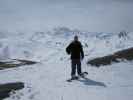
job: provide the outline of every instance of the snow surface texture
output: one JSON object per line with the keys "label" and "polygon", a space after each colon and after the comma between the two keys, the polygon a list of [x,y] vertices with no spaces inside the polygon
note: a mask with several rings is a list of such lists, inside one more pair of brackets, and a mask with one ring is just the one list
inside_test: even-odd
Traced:
{"label": "snow surface texture", "polygon": [[0,70],[0,84],[9,82],[13,82],[20,81],[25,83],[25,88],[11,95],[11,97],[4,100],[43,100],[41,99],[50,100],[133,100],[133,79],[132,75],[133,67],[132,68],[133,62],[124,62],[103,67],[97,68],[86,65],[87,60],[90,59],[101,56],[113,53],[113,52],[127,48],[133,46],[133,33],[129,33],[127,37],[121,37],[123,38],[118,37],[118,34],[112,33],[89,33],[83,32],[82,34],[78,34],[83,45],[85,53],[85,58],[82,62],[82,66],[83,70],[89,72],[88,76],[89,80],[87,82],[86,80],[74,81],[71,83],[66,82],[66,79],[70,78],[70,60],[68,56],[65,51],[66,46],[72,41],[73,35],[71,31],[67,32],[57,30],[58,32],[47,33],[43,32],[29,33],[10,33],[10,35],[2,35],[0,41],[0,55],[2,60],[7,60],[12,58],[27,59],[39,61],[40,63],[33,65],[29,66],[25,66],[17,68],[2,70]]}

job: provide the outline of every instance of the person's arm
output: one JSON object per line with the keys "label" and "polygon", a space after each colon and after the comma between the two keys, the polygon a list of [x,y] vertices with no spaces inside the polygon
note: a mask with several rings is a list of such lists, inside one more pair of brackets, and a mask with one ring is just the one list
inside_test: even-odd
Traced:
{"label": "person's arm", "polygon": [[71,52],[71,44],[69,44],[66,49],[67,54],[70,54]]}
{"label": "person's arm", "polygon": [[82,44],[80,44],[80,50],[82,59],[84,59],[84,53]]}

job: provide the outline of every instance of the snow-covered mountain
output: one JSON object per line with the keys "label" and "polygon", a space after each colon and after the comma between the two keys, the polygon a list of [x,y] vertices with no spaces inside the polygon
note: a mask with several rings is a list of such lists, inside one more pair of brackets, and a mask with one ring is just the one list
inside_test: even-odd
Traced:
{"label": "snow-covered mountain", "polygon": [[[72,41],[75,34],[78,35],[80,40],[81,40],[82,44],[84,47],[86,55],[89,55],[89,59],[91,57],[102,56],[116,51],[119,50],[127,48],[132,47],[133,41],[133,37],[132,32],[127,34],[128,35],[121,36],[120,34],[122,33],[101,33],[83,32],[76,29],[72,29],[74,30],[64,27],[58,27],[60,28],[56,28],[51,31],[47,32],[40,32],[22,33],[4,33],[0,32],[0,38],[1,36],[0,43],[0,59],[3,59],[16,58],[41,60],[45,58],[46,57],[41,54],[44,53],[45,55],[49,53],[47,53],[45,53],[45,49],[51,49],[52,48],[55,50],[60,50],[64,51],[64,50],[68,43]],[[48,52],[49,50],[48,51],[46,50]]]}
{"label": "snow-covered mountain", "polygon": [[[121,100],[133,99],[133,85],[132,70],[133,70],[132,66],[132,62],[125,62],[97,69],[97,68],[87,66],[86,61],[93,58],[110,54],[116,51],[128,48],[133,46],[133,32],[130,32],[125,35],[119,35],[122,33],[101,33],[83,32],[76,29],[73,30],[65,27],[61,27],[47,32],[41,32],[21,33],[15,32],[17,33],[6,33],[0,32],[0,60],[15,59],[15,58],[24,59],[28,59],[38,61],[41,63],[34,65],[30,66],[26,66],[18,68],[9,69],[0,71],[0,83],[12,82],[17,81],[21,81],[25,83],[25,89],[21,90],[15,94],[11,95],[11,97],[4,100],[43,100],[41,99],[50,100],[82,100],[80,99],[86,100],[90,99],[95,100],[112,100],[116,99]],[[83,70],[88,71],[89,75],[88,74],[89,81],[82,80],[80,81],[76,81],[72,83],[67,83],[65,80],[70,77],[70,61],[68,56],[65,51],[66,46],[72,41],[75,34],[79,36],[79,40],[81,41],[84,48],[85,54],[85,59],[82,63],[83,66]],[[104,83],[104,86],[99,85]]]}

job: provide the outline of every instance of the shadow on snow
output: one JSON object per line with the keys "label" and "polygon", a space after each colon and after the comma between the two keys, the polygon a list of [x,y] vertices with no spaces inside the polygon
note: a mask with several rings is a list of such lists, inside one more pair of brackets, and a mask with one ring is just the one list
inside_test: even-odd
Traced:
{"label": "shadow on snow", "polygon": [[100,86],[107,87],[103,82],[99,82],[86,78],[84,79],[86,80],[80,80],[78,81],[85,83],[83,84],[87,85]]}

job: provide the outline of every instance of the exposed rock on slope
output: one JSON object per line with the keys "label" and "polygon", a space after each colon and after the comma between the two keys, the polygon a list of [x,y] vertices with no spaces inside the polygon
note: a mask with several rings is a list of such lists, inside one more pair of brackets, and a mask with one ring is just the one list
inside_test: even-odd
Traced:
{"label": "exposed rock on slope", "polygon": [[2,62],[0,60],[0,70],[3,70],[4,69],[18,67],[24,65],[29,65],[36,64],[38,62],[27,60],[22,60],[18,59],[14,59],[10,61]]}
{"label": "exposed rock on slope", "polygon": [[24,83],[20,82],[15,82],[17,83],[13,83],[1,84],[0,87],[0,100],[1,100],[10,96],[10,92],[15,90],[19,90],[23,88],[24,88]]}
{"label": "exposed rock on slope", "polygon": [[125,60],[133,60],[133,48],[129,48],[121,51],[116,52],[113,54],[102,57],[99,57],[88,61],[87,64],[89,64],[93,66],[97,66],[98,67],[102,65],[108,65],[112,63],[113,62],[119,62]]}

